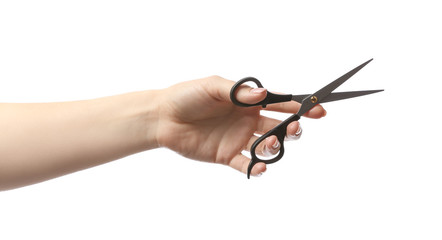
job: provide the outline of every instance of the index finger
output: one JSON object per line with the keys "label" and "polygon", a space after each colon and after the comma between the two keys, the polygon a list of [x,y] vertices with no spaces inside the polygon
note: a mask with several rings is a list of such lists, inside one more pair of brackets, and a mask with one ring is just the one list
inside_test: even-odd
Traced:
{"label": "index finger", "polygon": [[[293,114],[297,113],[301,105],[300,103],[294,101],[290,101],[288,102],[284,102],[268,105],[264,110],[281,112],[286,113],[293,113]],[[303,115],[310,118],[320,118],[325,116],[326,112],[324,108],[319,104],[318,104],[306,113],[306,114]]]}

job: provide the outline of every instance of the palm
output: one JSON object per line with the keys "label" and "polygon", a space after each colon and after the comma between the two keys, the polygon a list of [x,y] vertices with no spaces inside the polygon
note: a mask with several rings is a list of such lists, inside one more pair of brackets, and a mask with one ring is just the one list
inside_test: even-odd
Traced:
{"label": "palm", "polygon": [[171,101],[161,109],[161,113],[166,115],[167,122],[160,122],[160,129],[162,137],[160,140],[160,144],[173,150],[189,158],[206,161],[228,164],[231,159],[242,151],[254,133],[257,125],[259,113],[259,107],[249,108],[245,109],[236,107],[232,103],[218,99],[200,84],[194,84],[184,83],[174,87],[180,88],[180,91],[174,91],[174,100]]}

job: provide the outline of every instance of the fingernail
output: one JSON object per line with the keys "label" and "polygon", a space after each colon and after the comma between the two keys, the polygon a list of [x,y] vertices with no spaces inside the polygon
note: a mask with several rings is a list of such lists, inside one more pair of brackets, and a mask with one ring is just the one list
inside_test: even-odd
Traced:
{"label": "fingernail", "polygon": [[264,145],[262,152],[263,156],[268,157],[275,155],[277,152],[276,150],[278,149],[280,145],[279,142],[276,143],[271,146],[271,149],[268,148],[267,145]]}
{"label": "fingernail", "polygon": [[250,90],[251,93],[256,94],[260,94],[266,91],[266,89],[264,88],[254,88]]}
{"label": "fingernail", "polygon": [[287,135],[287,140],[298,140],[300,137],[302,133],[302,129],[299,125],[299,127],[296,133],[292,135],[292,134]]}
{"label": "fingernail", "polygon": [[263,172],[259,173],[255,176],[257,177],[261,177],[263,174]]}
{"label": "fingernail", "polygon": [[295,132],[295,136],[300,136],[302,133],[302,129],[299,125],[299,127],[296,133]]}
{"label": "fingernail", "polygon": [[270,151],[267,146],[268,145],[264,145],[263,150],[263,156],[267,157],[272,155]]}
{"label": "fingernail", "polygon": [[272,145],[272,148],[276,150],[278,147],[279,149],[280,144],[278,140]]}

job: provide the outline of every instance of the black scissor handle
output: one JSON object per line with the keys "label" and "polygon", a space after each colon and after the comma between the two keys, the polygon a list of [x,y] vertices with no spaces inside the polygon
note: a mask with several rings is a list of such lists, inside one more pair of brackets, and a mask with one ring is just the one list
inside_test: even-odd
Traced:
{"label": "black scissor handle", "polygon": [[257,103],[252,104],[248,104],[240,102],[236,97],[237,90],[238,90],[240,86],[247,82],[254,82],[259,88],[263,88],[263,86],[259,80],[253,77],[247,77],[240,80],[234,84],[230,92],[230,98],[233,103],[238,106],[245,107],[257,106],[261,105],[264,109],[265,108],[267,104],[277,103],[282,102],[291,101],[292,99],[292,95],[286,95],[274,94],[268,91],[267,90],[267,95],[265,99]]}
{"label": "black scissor handle", "polygon": [[[283,157],[284,153],[284,141],[286,134],[287,130],[287,126],[292,122],[300,120],[300,115],[295,114],[290,117],[271,130],[266,133],[257,139],[253,144],[250,151],[251,155],[251,160],[248,167],[247,172],[247,178],[250,178],[251,171],[254,165],[260,162],[267,163],[265,164],[270,164],[274,163],[278,161]],[[268,137],[273,135],[276,136],[280,144],[280,148],[278,154],[274,158],[268,159],[262,159],[257,156],[255,151],[258,145]]]}

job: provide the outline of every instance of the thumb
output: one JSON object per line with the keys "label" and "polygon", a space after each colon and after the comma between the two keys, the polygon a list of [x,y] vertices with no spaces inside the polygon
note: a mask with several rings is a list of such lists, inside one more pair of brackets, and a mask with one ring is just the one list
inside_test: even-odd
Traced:
{"label": "thumb", "polygon": [[[231,102],[230,96],[230,92],[235,83],[234,81],[228,80],[218,76],[213,76],[205,79],[207,84],[204,86],[207,86],[206,90],[218,99],[224,101]],[[267,90],[264,88],[253,88],[247,85],[243,84],[236,90],[235,95],[238,101],[247,104],[252,104],[257,103],[265,99],[267,95]]]}
{"label": "thumb", "polygon": [[238,101],[247,104],[252,104],[257,103],[265,99],[267,95],[267,90],[264,88],[252,88],[248,86],[242,84],[235,94]]}

